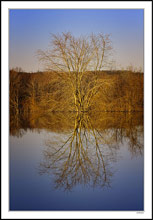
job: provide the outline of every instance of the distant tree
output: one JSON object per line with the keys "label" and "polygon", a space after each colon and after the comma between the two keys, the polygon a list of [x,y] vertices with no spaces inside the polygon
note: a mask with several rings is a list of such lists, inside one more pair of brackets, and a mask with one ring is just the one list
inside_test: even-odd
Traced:
{"label": "distant tree", "polygon": [[17,72],[23,72],[23,69],[20,67],[16,67],[11,69],[14,71]]}
{"label": "distant tree", "polygon": [[10,107],[10,111],[11,109],[14,113],[14,114],[18,115],[19,111],[19,99],[20,83],[20,74],[17,72],[13,70],[10,71],[10,75],[9,90],[10,88],[9,92],[10,91],[9,97]]}
{"label": "distant tree", "polygon": [[110,35],[99,34],[97,35],[92,34],[86,37],[75,37],[70,33],[63,33],[60,35],[52,35],[51,43],[49,47],[46,51],[38,50],[37,54],[40,61],[44,62],[46,69],[56,73],[58,78],[65,84],[64,88],[69,89],[69,93],[72,94],[75,107],[76,111],[87,111],[90,109],[92,101],[98,92],[100,87],[109,85],[109,82],[103,79],[99,80],[98,75],[102,69],[107,68],[111,63],[112,48],[111,44]]}

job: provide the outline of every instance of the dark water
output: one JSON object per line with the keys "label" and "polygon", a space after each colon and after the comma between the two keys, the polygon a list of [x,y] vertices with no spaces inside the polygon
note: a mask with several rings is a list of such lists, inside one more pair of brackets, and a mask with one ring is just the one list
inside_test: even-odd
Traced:
{"label": "dark water", "polygon": [[144,210],[143,198],[144,190],[143,178],[144,174],[143,137],[143,114],[138,113],[105,113],[79,114],[58,113],[43,115],[39,115],[35,114],[26,116],[11,116],[10,121],[10,210]]}

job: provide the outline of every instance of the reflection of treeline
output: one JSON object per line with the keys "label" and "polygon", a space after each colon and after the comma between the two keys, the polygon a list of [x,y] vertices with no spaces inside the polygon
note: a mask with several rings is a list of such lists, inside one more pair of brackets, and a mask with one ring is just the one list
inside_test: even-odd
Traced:
{"label": "reflection of treeline", "polygon": [[[74,128],[76,120],[76,114],[72,112],[58,112],[44,113],[32,112],[34,113],[24,114],[19,114],[18,117],[12,113],[10,115],[10,135],[19,135],[20,130],[21,131],[25,131],[28,129],[33,130],[37,130],[44,129],[53,132],[68,132]],[[89,114],[84,113],[84,115],[87,115],[90,119],[93,128],[102,131],[112,129],[120,130],[118,129],[129,131],[136,127],[141,127],[143,133],[143,112],[130,113],[118,112],[111,113],[105,112],[92,112]]]}
{"label": "reflection of treeline", "polygon": [[68,112],[59,112],[43,113],[34,112],[26,114],[18,114],[18,115],[11,113],[10,116],[10,135],[21,137],[28,129],[35,132],[39,132],[43,129],[50,132],[63,133],[67,133],[71,132],[75,128],[76,124],[80,124],[80,119],[84,121],[88,118],[89,119],[86,123],[83,129],[87,129],[87,131],[94,129],[97,134],[101,134],[105,139],[106,143],[110,142],[112,144],[118,145],[118,143],[122,143],[123,138],[127,138],[129,142],[129,148],[133,155],[137,152],[142,153],[143,149],[143,143],[141,146],[139,142],[140,135],[143,139],[143,112],[128,113],[126,112],[91,112],[90,114],[84,113],[78,117],[78,113]]}
{"label": "reflection of treeline", "polygon": [[[75,111],[74,97],[65,77],[64,75],[63,79],[59,77],[57,73],[51,72],[42,72],[32,73],[18,72],[14,70],[10,70],[10,111],[16,114],[20,113],[38,111]],[[143,111],[143,75],[142,73],[126,71],[103,71],[96,73],[98,77],[99,82],[102,82],[97,92],[92,99],[90,110],[103,111]],[[85,88],[87,86],[92,86],[92,78],[95,73],[87,72],[86,76],[82,82],[82,88]],[[86,81],[91,81],[90,83]]]}

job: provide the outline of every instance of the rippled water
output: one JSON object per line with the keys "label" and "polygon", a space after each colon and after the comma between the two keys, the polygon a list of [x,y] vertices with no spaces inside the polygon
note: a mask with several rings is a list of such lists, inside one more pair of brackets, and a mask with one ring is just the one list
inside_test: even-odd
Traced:
{"label": "rippled water", "polygon": [[143,154],[144,147],[143,138],[143,117],[142,113],[106,113],[80,114],[52,113],[52,114],[37,116],[36,114],[28,117],[12,117],[10,123],[10,210],[143,210],[144,183],[143,178],[144,173],[143,164],[144,157]]}

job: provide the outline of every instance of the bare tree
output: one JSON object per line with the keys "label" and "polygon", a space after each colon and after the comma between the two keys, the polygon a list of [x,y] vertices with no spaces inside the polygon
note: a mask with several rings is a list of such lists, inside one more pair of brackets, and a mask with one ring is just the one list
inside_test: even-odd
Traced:
{"label": "bare tree", "polygon": [[97,93],[100,86],[110,84],[107,81],[98,79],[98,75],[101,70],[108,67],[110,65],[112,48],[111,43],[110,36],[101,34],[96,35],[92,34],[86,37],[75,37],[70,33],[62,33],[61,35],[57,35],[53,34],[51,42],[49,47],[46,51],[38,50],[37,54],[40,61],[44,63],[47,70],[57,73],[58,77],[63,81],[69,86],[70,91],[74,98],[74,103],[76,111],[89,111],[92,101],[94,97]]}

